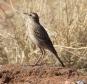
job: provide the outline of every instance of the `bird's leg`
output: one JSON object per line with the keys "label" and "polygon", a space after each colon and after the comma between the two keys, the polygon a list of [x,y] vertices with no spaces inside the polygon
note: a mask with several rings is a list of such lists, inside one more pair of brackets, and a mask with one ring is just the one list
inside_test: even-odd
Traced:
{"label": "bird's leg", "polygon": [[42,54],[42,56],[41,54],[38,60],[35,65],[37,65],[39,62],[40,60],[42,62],[43,59],[45,54],[45,50],[43,48],[39,47]]}
{"label": "bird's leg", "polygon": [[41,63],[44,64],[44,60],[45,52],[44,48],[42,48],[43,53],[40,60],[41,60]]}

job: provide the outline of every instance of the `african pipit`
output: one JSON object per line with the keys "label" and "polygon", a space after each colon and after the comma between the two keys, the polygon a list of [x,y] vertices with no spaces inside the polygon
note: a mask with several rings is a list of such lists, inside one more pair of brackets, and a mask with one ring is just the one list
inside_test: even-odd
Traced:
{"label": "african pipit", "polygon": [[26,27],[27,27],[29,32],[29,36],[33,43],[39,47],[43,55],[46,48],[47,49],[53,53],[59,61],[63,67],[65,66],[59,57],[54,47],[53,46],[53,45],[46,31],[42,25],[40,24],[39,19],[39,15],[38,17],[37,13],[31,12],[33,13],[28,14],[30,13],[24,13],[26,22]]}

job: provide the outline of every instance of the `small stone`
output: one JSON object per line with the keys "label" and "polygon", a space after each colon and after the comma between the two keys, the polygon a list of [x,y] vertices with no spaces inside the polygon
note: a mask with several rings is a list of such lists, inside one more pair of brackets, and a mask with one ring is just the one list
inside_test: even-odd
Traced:
{"label": "small stone", "polygon": [[77,81],[76,80],[76,84],[86,84],[85,81],[81,80]]}

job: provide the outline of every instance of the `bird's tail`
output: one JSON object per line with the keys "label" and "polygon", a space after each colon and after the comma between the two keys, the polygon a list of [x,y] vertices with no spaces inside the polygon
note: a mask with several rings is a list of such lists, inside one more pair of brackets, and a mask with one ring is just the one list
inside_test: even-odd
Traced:
{"label": "bird's tail", "polygon": [[49,49],[56,57],[63,67],[65,67],[64,63],[62,61],[58,55],[54,47]]}

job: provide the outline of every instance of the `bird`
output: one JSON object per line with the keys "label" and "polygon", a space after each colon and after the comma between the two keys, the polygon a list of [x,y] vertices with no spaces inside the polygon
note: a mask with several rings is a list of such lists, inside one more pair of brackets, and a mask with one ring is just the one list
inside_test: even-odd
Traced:
{"label": "bird", "polygon": [[31,12],[29,13],[23,13],[25,18],[25,24],[27,28],[27,30],[29,33],[28,32],[29,36],[29,37],[34,44],[40,48],[42,55],[45,54],[45,49],[46,49],[53,53],[61,64],[63,68],[64,67],[66,66],[64,64],[58,55],[56,50],[55,49],[51,40],[47,32],[43,26],[41,24],[39,20],[39,17],[37,13],[35,12]]}

